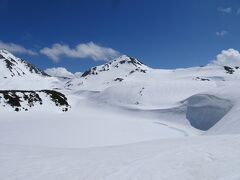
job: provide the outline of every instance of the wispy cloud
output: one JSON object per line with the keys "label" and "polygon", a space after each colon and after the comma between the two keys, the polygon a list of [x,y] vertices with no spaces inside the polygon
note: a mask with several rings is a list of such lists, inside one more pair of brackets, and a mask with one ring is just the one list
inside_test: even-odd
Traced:
{"label": "wispy cloud", "polygon": [[30,49],[28,49],[20,45],[13,43],[8,43],[1,41],[0,42],[0,49],[5,49],[13,53],[25,54],[32,55],[37,55],[38,53]]}
{"label": "wispy cloud", "polygon": [[75,47],[74,48],[70,48],[69,45],[56,43],[57,44],[53,44],[52,47],[46,47],[40,50],[40,53],[47,56],[48,57],[54,61],[57,62],[59,61],[61,57],[80,58],[90,58],[96,61],[101,60],[107,61],[120,55],[121,54],[117,51],[111,48],[105,47],[103,47],[92,42],[88,42],[90,43],[85,43],[79,44]]}
{"label": "wispy cloud", "polygon": [[225,30],[220,31],[216,32],[216,35],[221,37],[227,35],[229,33]]}
{"label": "wispy cloud", "polygon": [[230,7],[225,8],[221,7],[220,8],[219,6],[218,11],[225,14],[230,14],[232,12],[232,8]]}

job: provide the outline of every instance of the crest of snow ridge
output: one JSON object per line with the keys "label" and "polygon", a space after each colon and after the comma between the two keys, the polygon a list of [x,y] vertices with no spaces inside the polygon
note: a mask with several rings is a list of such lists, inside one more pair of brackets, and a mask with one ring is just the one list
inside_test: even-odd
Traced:
{"label": "crest of snow ridge", "polygon": [[123,55],[118,58],[105,64],[98,66],[93,67],[86,71],[82,74],[82,77],[86,77],[90,75],[96,75],[102,72],[110,71],[111,70],[116,69],[120,68],[119,69],[123,68],[124,69],[130,70],[130,74],[135,72],[139,72],[146,73],[148,68],[147,66],[146,66],[142,63],[136,59],[132,57],[130,57],[126,55]]}
{"label": "crest of snow ridge", "polygon": [[6,50],[0,50],[0,67],[2,72],[4,72],[5,69],[5,73],[8,72],[8,74],[4,74],[4,77],[7,78],[7,76],[13,77],[16,76],[23,76],[29,74],[37,74],[43,76],[48,76],[47,74],[30,63],[22,59],[16,57],[12,54]]}

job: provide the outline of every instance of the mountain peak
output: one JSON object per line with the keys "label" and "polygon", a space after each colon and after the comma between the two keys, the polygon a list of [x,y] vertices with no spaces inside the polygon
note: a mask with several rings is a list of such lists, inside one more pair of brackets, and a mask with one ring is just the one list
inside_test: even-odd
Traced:
{"label": "mountain peak", "polygon": [[7,59],[11,58],[12,59],[16,59],[16,57],[11,53],[9,51],[5,49],[0,49],[0,59],[5,59],[3,58]]}
{"label": "mountain peak", "polygon": [[8,51],[4,49],[1,49],[0,52],[0,70],[4,76],[4,78],[12,77],[17,76],[22,76],[35,74],[43,76],[48,76],[48,75],[30,63],[22,59],[18,58]]}
{"label": "mountain peak", "polygon": [[86,71],[82,74],[82,77],[85,77],[89,75],[96,75],[100,73],[112,70],[125,71],[123,72],[132,74],[131,73],[136,71],[145,73],[149,67],[148,67],[135,58],[131,57],[127,55],[123,55],[119,57],[102,65],[93,67]]}
{"label": "mountain peak", "polygon": [[145,65],[137,59],[127,55],[123,55],[119,57],[112,61],[110,61],[110,63],[112,62],[116,62],[122,64],[126,63],[131,64],[137,67],[138,66],[140,66]]}

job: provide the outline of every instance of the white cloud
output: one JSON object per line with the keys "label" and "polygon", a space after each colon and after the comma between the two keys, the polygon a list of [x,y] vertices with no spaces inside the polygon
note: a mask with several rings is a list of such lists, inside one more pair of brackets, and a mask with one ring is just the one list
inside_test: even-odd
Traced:
{"label": "white cloud", "polygon": [[37,55],[37,52],[34,51],[26,48],[20,45],[13,43],[7,43],[0,41],[0,49],[5,49],[13,53],[25,54],[32,55]]}
{"label": "white cloud", "polygon": [[218,65],[235,66],[240,66],[240,52],[237,50],[233,49],[229,49],[227,50],[222,50],[221,53],[216,56],[216,60],[213,61],[213,63]]}
{"label": "white cloud", "polygon": [[216,35],[221,37],[227,34],[228,32],[224,30],[216,32]]}
{"label": "white cloud", "polygon": [[224,8],[220,7],[219,6],[218,11],[223,13],[226,14],[230,14],[232,12],[232,8],[230,7]]}
{"label": "white cloud", "polygon": [[90,58],[96,61],[101,60],[108,61],[106,60],[112,59],[120,55],[120,53],[114,49],[100,46],[92,42],[90,42],[88,43],[79,44],[74,48],[70,48],[68,45],[56,43],[57,44],[53,44],[51,48],[46,47],[40,50],[40,52],[56,62],[58,62],[61,57],[66,56],[64,57],[79,58]]}
{"label": "white cloud", "polygon": [[46,73],[51,76],[56,77],[71,77],[75,76],[70,72],[66,70],[68,69],[62,67],[59,67],[55,68],[49,68],[44,71]]}
{"label": "white cloud", "polygon": [[81,72],[77,72],[73,74],[75,75],[74,76],[77,78],[81,77],[83,73]]}

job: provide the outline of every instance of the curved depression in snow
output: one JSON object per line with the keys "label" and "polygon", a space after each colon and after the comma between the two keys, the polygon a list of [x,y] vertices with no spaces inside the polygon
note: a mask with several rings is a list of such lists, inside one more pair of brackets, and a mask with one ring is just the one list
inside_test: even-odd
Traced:
{"label": "curved depression in snow", "polygon": [[217,97],[213,95],[205,94],[198,94],[190,97],[184,101],[183,102],[183,103],[186,107],[186,117],[189,121],[192,126],[198,129],[206,131],[212,127],[220,120],[230,111],[233,106],[231,102],[231,101]]}

